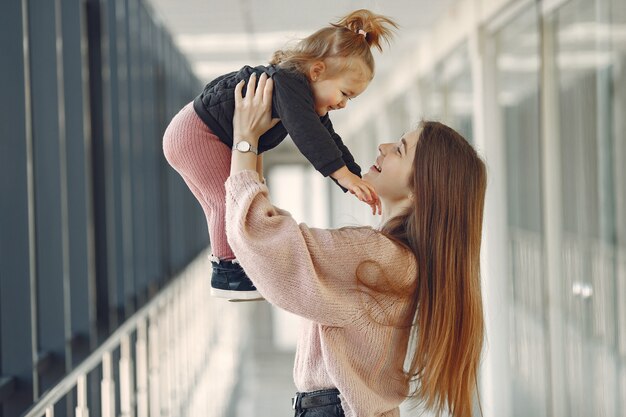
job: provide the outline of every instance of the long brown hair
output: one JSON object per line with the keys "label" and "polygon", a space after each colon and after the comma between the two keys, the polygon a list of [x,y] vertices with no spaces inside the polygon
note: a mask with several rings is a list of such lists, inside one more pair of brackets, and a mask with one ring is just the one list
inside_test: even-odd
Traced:
{"label": "long brown hair", "polygon": [[438,413],[448,410],[454,417],[472,417],[473,394],[477,393],[477,375],[483,345],[484,331],[480,277],[480,252],[486,179],[485,165],[470,144],[457,132],[440,122],[421,122],[419,137],[416,147],[411,184],[415,204],[403,214],[389,220],[382,229],[382,233],[411,250],[417,261],[417,278],[413,299],[411,340],[414,350],[409,352],[410,365],[406,371],[407,378],[416,385],[410,396],[420,404]]}
{"label": "long brown hair", "polygon": [[[382,41],[384,40],[388,43],[392,35],[393,28],[397,28],[397,24],[390,18],[377,14],[365,9],[360,9],[349,14],[338,21],[317,31],[311,35],[299,41],[293,48],[276,51],[269,63],[285,68],[298,71],[306,75],[311,64],[317,61],[324,61],[328,64],[331,76],[345,69],[345,65],[339,67],[331,65],[328,58],[360,58],[370,71],[369,78],[374,76],[374,59],[370,48],[375,47],[382,52]],[[345,64],[351,65],[350,60],[346,60]]]}

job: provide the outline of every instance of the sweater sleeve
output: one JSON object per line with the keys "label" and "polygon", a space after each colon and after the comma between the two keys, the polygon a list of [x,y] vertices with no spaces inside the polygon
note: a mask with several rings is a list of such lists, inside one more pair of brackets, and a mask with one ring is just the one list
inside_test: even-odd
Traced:
{"label": "sweater sleeve", "polygon": [[299,150],[322,175],[328,176],[345,165],[341,152],[331,134],[323,124],[315,111],[313,95],[305,80],[300,79],[294,75],[285,71],[278,72],[273,76],[274,82],[274,106],[282,124]]}
{"label": "sweater sleeve", "polygon": [[[331,230],[310,228],[303,224],[298,225],[288,213],[273,206],[269,200],[267,187],[258,182],[257,174],[251,171],[242,171],[230,177],[226,182],[226,226],[228,241],[240,263],[263,297],[276,306],[312,321],[329,326],[341,327],[352,322],[363,310],[362,292],[357,284],[356,272],[363,262],[371,258],[385,268],[398,264],[398,250],[383,236],[370,228],[355,228]],[[399,270],[392,266],[390,271],[391,275],[400,275]]]}

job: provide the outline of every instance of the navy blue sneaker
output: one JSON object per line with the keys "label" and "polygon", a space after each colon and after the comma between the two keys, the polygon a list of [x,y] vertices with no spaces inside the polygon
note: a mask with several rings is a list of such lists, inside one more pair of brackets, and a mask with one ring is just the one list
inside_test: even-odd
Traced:
{"label": "navy blue sneaker", "polygon": [[211,295],[217,297],[226,298],[230,301],[247,301],[264,300],[252,282],[247,276],[243,269],[236,260],[220,260],[211,255],[212,270],[211,285]]}

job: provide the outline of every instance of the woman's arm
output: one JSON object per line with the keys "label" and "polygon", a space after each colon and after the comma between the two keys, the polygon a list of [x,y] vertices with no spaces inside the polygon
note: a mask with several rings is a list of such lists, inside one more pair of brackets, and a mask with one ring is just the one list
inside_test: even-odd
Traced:
{"label": "woman's arm", "polygon": [[265,180],[263,172],[263,155],[261,154],[259,154],[257,158],[257,168],[256,170],[259,176],[261,183],[265,184]]}
{"label": "woman's arm", "polygon": [[342,327],[352,322],[359,315],[360,303],[355,272],[359,262],[363,257],[361,241],[353,232],[312,229],[295,221],[288,212],[278,209],[270,203],[267,187],[259,183],[255,172],[245,170],[230,176],[226,182],[226,230],[229,243],[239,262],[262,296],[271,304],[297,315],[324,325]]}

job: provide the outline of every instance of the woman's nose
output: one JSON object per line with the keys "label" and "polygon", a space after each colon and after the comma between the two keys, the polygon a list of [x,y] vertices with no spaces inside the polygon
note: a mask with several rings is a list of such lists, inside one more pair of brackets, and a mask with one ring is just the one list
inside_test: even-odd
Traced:
{"label": "woman's nose", "polygon": [[387,143],[379,145],[378,149],[381,154],[384,155],[386,154],[386,150],[389,144]]}

